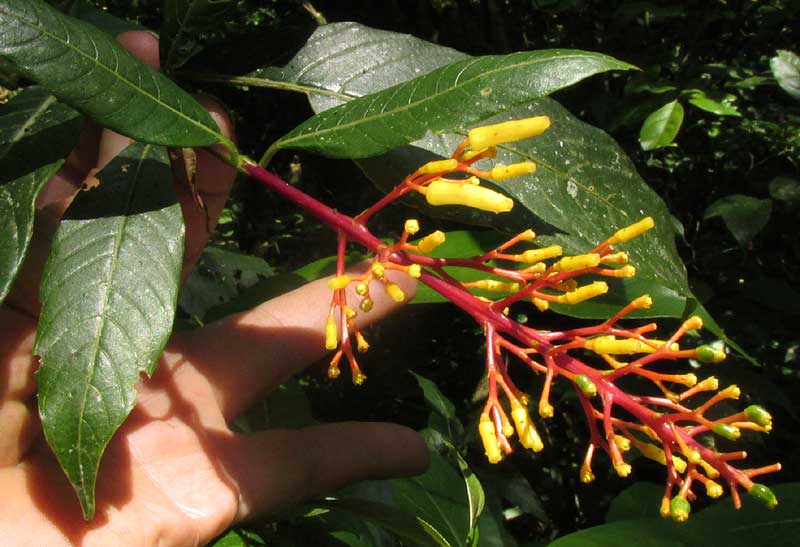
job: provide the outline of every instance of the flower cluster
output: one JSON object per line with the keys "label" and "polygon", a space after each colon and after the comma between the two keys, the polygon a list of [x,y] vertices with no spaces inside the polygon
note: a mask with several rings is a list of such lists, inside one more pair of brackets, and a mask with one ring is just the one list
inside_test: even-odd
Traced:
{"label": "flower cluster", "polygon": [[[624,453],[632,450],[667,467],[667,480],[660,513],[681,522],[687,518],[699,484],[712,499],[721,496],[726,485],[737,508],[741,505],[740,488],[771,508],[778,502],[770,490],[752,479],[780,469],[780,463],[753,469],[739,469],[732,464],[747,457],[744,451],[722,452],[710,441],[713,435],[735,442],[744,429],[768,433],[773,425],[769,412],[756,405],[725,415],[719,403],[740,398],[740,389],[734,385],[722,387],[713,375],[700,380],[694,373],[677,374],[664,370],[663,363],[685,358],[713,364],[726,359],[725,350],[715,345],[683,346],[685,333],[703,328],[701,317],[690,317],[671,335],[658,338],[655,322],[629,329],[619,323],[633,310],[650,308],[654,301],[646,294],[634,299],[608,319],[592,326],[549,332],[527,326],[507,317],[510,305],[526,301],[543,313],[555,304],[574,305],[605,294],[609,286],[602,278],[630,278],[637,272],[620,246],[654,227],[650,216],[620,229],[587,253],[567,256],[559,245],[534,247],[535,233],[528,229],[478,257],[435,258],[428,255],[447,239],[440,230],[419,236],[420,222],[409,218],[397,242],[386,244],[367,234],[366,221],[388,204],[411,191],[422,194],[430,205],[460,205],[498,214],[511,210],[515,202],[501,193],[482,185],[481,180],[500,181],[535,172],[537,166],[530,161],[484,170],[476,169],[475,162],[496,156],[495,145],[536,136],[550,127],[549,117],[541,116],[473,129],[448,159],[429,162],[411,174],[372,207],[344,223],[334,212],[325,220],[339,230],[337,275],[328,282],[333,294],[326,329],[325,348],[335,351],[328,370],[330,378],[339,377],[342,356],[348,360],[354,383],[361,384],[366,378],[356,362],[354,350],[365,352],[369,346],[354,320],[358,310],[367,312],[374,306],[369,290],[377,284],[396,302],[406,299],[401,288],[386,277],[387,270],[400,270],[418,279],[473,316],[485,331],[488,395],[477,426],[488,461],[496,464],[512,451],[512,437],[525,448],[540,452],[545,446],[529,411],[533,399],[514,384],[507,370],[511,363],[521,363],[545,379],[535,407],[540,420],[554,416],[550,395],[552,383],[560,377],[573,384],[590,429],[589,445],[580,470],[581,482],[593,481],[592,462],[597,450],[607,453],[617,474],[624,477],[632,472]],[[376,253],[369,267],[359,275],[345,274],[344,255],[348,240],[360,241]],[[447,272],[448,267],[470,268],[485,275],[484,279],[462,283]],[[622,377],[638,377],[642,394],[630,393],[617,385]],[[348,303],[348,286],[354,285],[356,303]],[[490,299],[474,292],[498,295]]]}

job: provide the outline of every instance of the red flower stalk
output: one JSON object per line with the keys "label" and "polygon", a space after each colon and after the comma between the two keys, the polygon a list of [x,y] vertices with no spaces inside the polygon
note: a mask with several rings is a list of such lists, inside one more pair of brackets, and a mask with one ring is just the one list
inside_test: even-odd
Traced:
{"label": "red flower stalk", "polygon": [[[364,352],[370,347],[354,321],[357,311],[368,312],[372,307],[370,292],[376,281],[394,301],[404,301],[403,291],[384,274],[389,269],[406,271],[471,315],[483,327],[486,338],[486,367],[489,392],[478,426],[488,461],[495,464],[512,451],[511,438],[516,434],[519,444],[538,453],[545,446],[528,412],[530,397],[516,387],[508,373],[507,355],[546,377],[537,405],[540,419],[552,418],[554,411],[549,399],[552,382],[560,376],[573,384],[589,425],[590,441],[579,475],[583,482],[593,481],[592,461],[597,448],[607,453],[617,473],[624,478],[632,472],[623,454],[632,448],[665,466],[668,474],[660,513],[681,522],[687,519],[698,482],[712,499],[723,495],[723,483],[729,487],[735,507],[740,507],[739,487],[771,508],[778,502],[768,487],[752,482],[755,477],[780,470],[780,463],[750,470],[734,467],[731,462],[746,458],[746,452],[722,452],[703,443],[703,436],[711,434],[730,440],[738,439],[742,429],[770,432],[771,415],[757,404],[727,416],[715,416],[718,403],[741,396],[737,385],[721,389],[713,376],[699,381],[693,373],[675,374],[660,371],[661,362],[690,358],[709,363],[725,360],[725,352],[715,346],[681,347],[681,340],[688,331],[702,329],[702,319],[691,316],[666,340],[649,337],[658,327],[653,323],[632,329],[618,324],[632,310],[649,308],[653,301],[646,294],[635,299],[610,318],[593,326],[561,331],[543,331],[520,324],[507,316],[509,305],[526,300],[543,312],[553,303],[573,305],[606,293],[609,287],[602,281],[581,284],[579,280],[587,275],[616,278],[634,276],[635,268],[628,264],[628,255],[613,248],[648,231],[655,223],[649,217],[620,230],[585,254],[565,257],[560,246],[510,250],[534,241],[535,234],[528,229],[479,257],[437,258],[425,256],[445,241],[445,234],[437,230],[412,243],[408,240],[420,231],[418,220],[407,220],[401,237],[394,244],[385,244],[368,230],[366,222],[388,204],[410,192],[422,193],[431,205],[460,205],[497,213],[511,210],[513,200],[480,184],[480,178],[498,181],[536,171],[535,163],[527,162],[480,171],[472,166],[477,161],[495,156],[494,145],[539,135],[550,126],[549,118],[542,116],[473,129],[449,159],[429,162],[407,177],[382,199],[354,218],[331,209],[255,165],[245,161],[243,171],[309,212],[338,232],[337,276],[328,281],[333,294],[326,329],[326,348],[335,352],[328,369],[329,378],[339,377],[342,357],[347,359],[354,384],[366,380],[353,351]],[[355,241],[375,253],[369,269],[357,276],[345,274],[346,242]],[[616,386],[616,379],[635,375],[659,395],[629,393]],[[445,267],[468,268],[485,273],[488,278],[463,284],[445,271]],[[496,301],[474,295],[471,289],[503,294]],[[349,304],[345,288],[353,283],[360,302]]]}

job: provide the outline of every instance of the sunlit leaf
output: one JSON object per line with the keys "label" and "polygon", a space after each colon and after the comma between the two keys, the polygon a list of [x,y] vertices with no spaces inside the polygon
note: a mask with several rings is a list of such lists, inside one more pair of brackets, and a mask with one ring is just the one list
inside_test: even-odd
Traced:
{"label": "sunlit leaf", "polygon": [[681,104],[677,100],[673,100],[663,106],[649,115],[645,120],[640,130],[639,140],[643,150],[653,150],[667,146],[672,143],[680,129],[684,116],[684,110]]}
{"label": "sunlit leaf", "polygon": [[800,57],[793,52],[785,50],[778,50],[776,56],[770,59],[770,67],[773,75],[777,81],[780,87],[795,99],[800,99]]}
{"label": "sunlit leaf", "polygon": [[359,158],[377,155],[419,139],[428,133],[443,133],[466,128],[500,111],[549,94],[600,72],[632,69],[631,65],[601,54],[575,50],[542,50],[501,56],[474,57],[447,65],[414,79],[372,94],[367,98],[352,101],[321,113],[305,122],[278,141],[272,148],[303,148],[329,156]]}
{"label": "sunlit leaf", "polygon": [[0,55],[13,62],[24,75],[41,84],[62,101],[87,115],[99,124],[145,142],[174,146],[204,146],[226,141],[208,113],[199,103],[169,80],[157,73],[122,47],[108,34],[84,22],[62,14],[41,0],[6,0],[0,6]]}
{"label": "sunlit leaf", "polygon": [[71,205],[54,238],[52,250],[43,273],[40,295],[43,305],[34,351],[42,360],[37,374],[39,407],[46,439],[78,494],[85,518],[91,518],[95,510],[94,490],[98,466],[106,446],[135,405],[134,385],[143,371],[151,375],[172,328],[182,261],[184,233],[181,210],[175,199],[166,150],[134,142],[96,175],[102,183],[95,189],[80,193]]}

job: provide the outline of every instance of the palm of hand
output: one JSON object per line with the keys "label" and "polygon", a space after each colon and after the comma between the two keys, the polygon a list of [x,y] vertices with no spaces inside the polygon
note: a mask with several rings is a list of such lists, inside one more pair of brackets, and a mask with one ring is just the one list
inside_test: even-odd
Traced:
{"label": "palm of hand", "polygon": [[[322,355],[328,291],[324,282],[315,283],[200,330],[173,336],[153,377],[139,382],[136,408],[108,446],[97,479],[97,515],[90,524],[83,521],[76,496],[42,436],[36,410],[33,345],[38,305],[35,292],[49,240],[46,229],[35,240],[24,272],[6,306],[0,308],[0,495],[4,509],[0,515],[0,537],[14,538],[17,545],[65,545],[176,546],[203,545],[231,524],[258,514],[273,513],[304,498],[326,492],[358,479],[420,473],[428,459],[423,442],[413,431],[389,424],[345,423],[324,425],[296,431],[269,431],[246,435],[234,434],[227,425],[257,399]],[[58,219],[91,166],[104,164],[127,144],[127,139],[105,131],[97,142],[86,136],[72,157],[71,167],[63,170],[43,190],[39,204],[45,213]],[[206,151],[198,151],[197,186],[214,221],[223,207],[235,173]],[[187,226],[185,275],[206,243],[205,215],[196,208],[188,188],[176,186]],[[119,40],[140,57],[157,66],[157,41],[147,33],[128,33]],[[378,319],[395,307],[389,298],[377,298],[370,320]],[[207,104],[224,132],[231,133],[230,122],[218,106]],[[398,280],[413,294],[407,280]]]}

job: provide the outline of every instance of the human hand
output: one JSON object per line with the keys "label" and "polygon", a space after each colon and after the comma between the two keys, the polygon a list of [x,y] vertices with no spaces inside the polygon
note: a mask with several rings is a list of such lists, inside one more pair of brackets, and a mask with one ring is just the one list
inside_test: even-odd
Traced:
{"label": "human hand", "polygon": [[[102,167],[129,143],[128,139],[105,129],[99,132],[88,129],[67,164],[40,193],[37,232],[24,270],[0,315],[0,536],[20,546],[192,546],[205,544],[230,525],[260,514],[272,514],[305,498],[331,491],[356,480],[407,475],[421,472],[427,465],[427,449],[418,434],[399,425],[374,423],[337,423],[290,431],[272,430],[246,435],[233,433],[228,424],[262,396],[324,354],[324,325],[330,293],[325,282],[318,282],[196,331],[173,335],[162,356],[155,375],[137,384],[137,406],[109,444],[100,467],[97,483],[97,511],[93,522],[84,522],[78,500],[42,435],[36,407],[34,373],[38,362],[32,354],[39,304],[36,296],[41,270],[56,223],[92,167]],[[197,186],[213,226],[226,201],[235,172],[207,150],[197,150]],[[188,186],[176,184],[187,227],[184,276],[205,247],[207,236],[206,215],[197,208]],[[158,68],[158,41],[147,32],[121,34],[119,41],[140,58]],[[375,290],[375,307],[364,320],[380,319],[397,305]],[[231,122],[218,104],[202,100],[225,135],[232,134]],[[407,295],[414,295],[414,284],[409,278],[396,278]]]}

